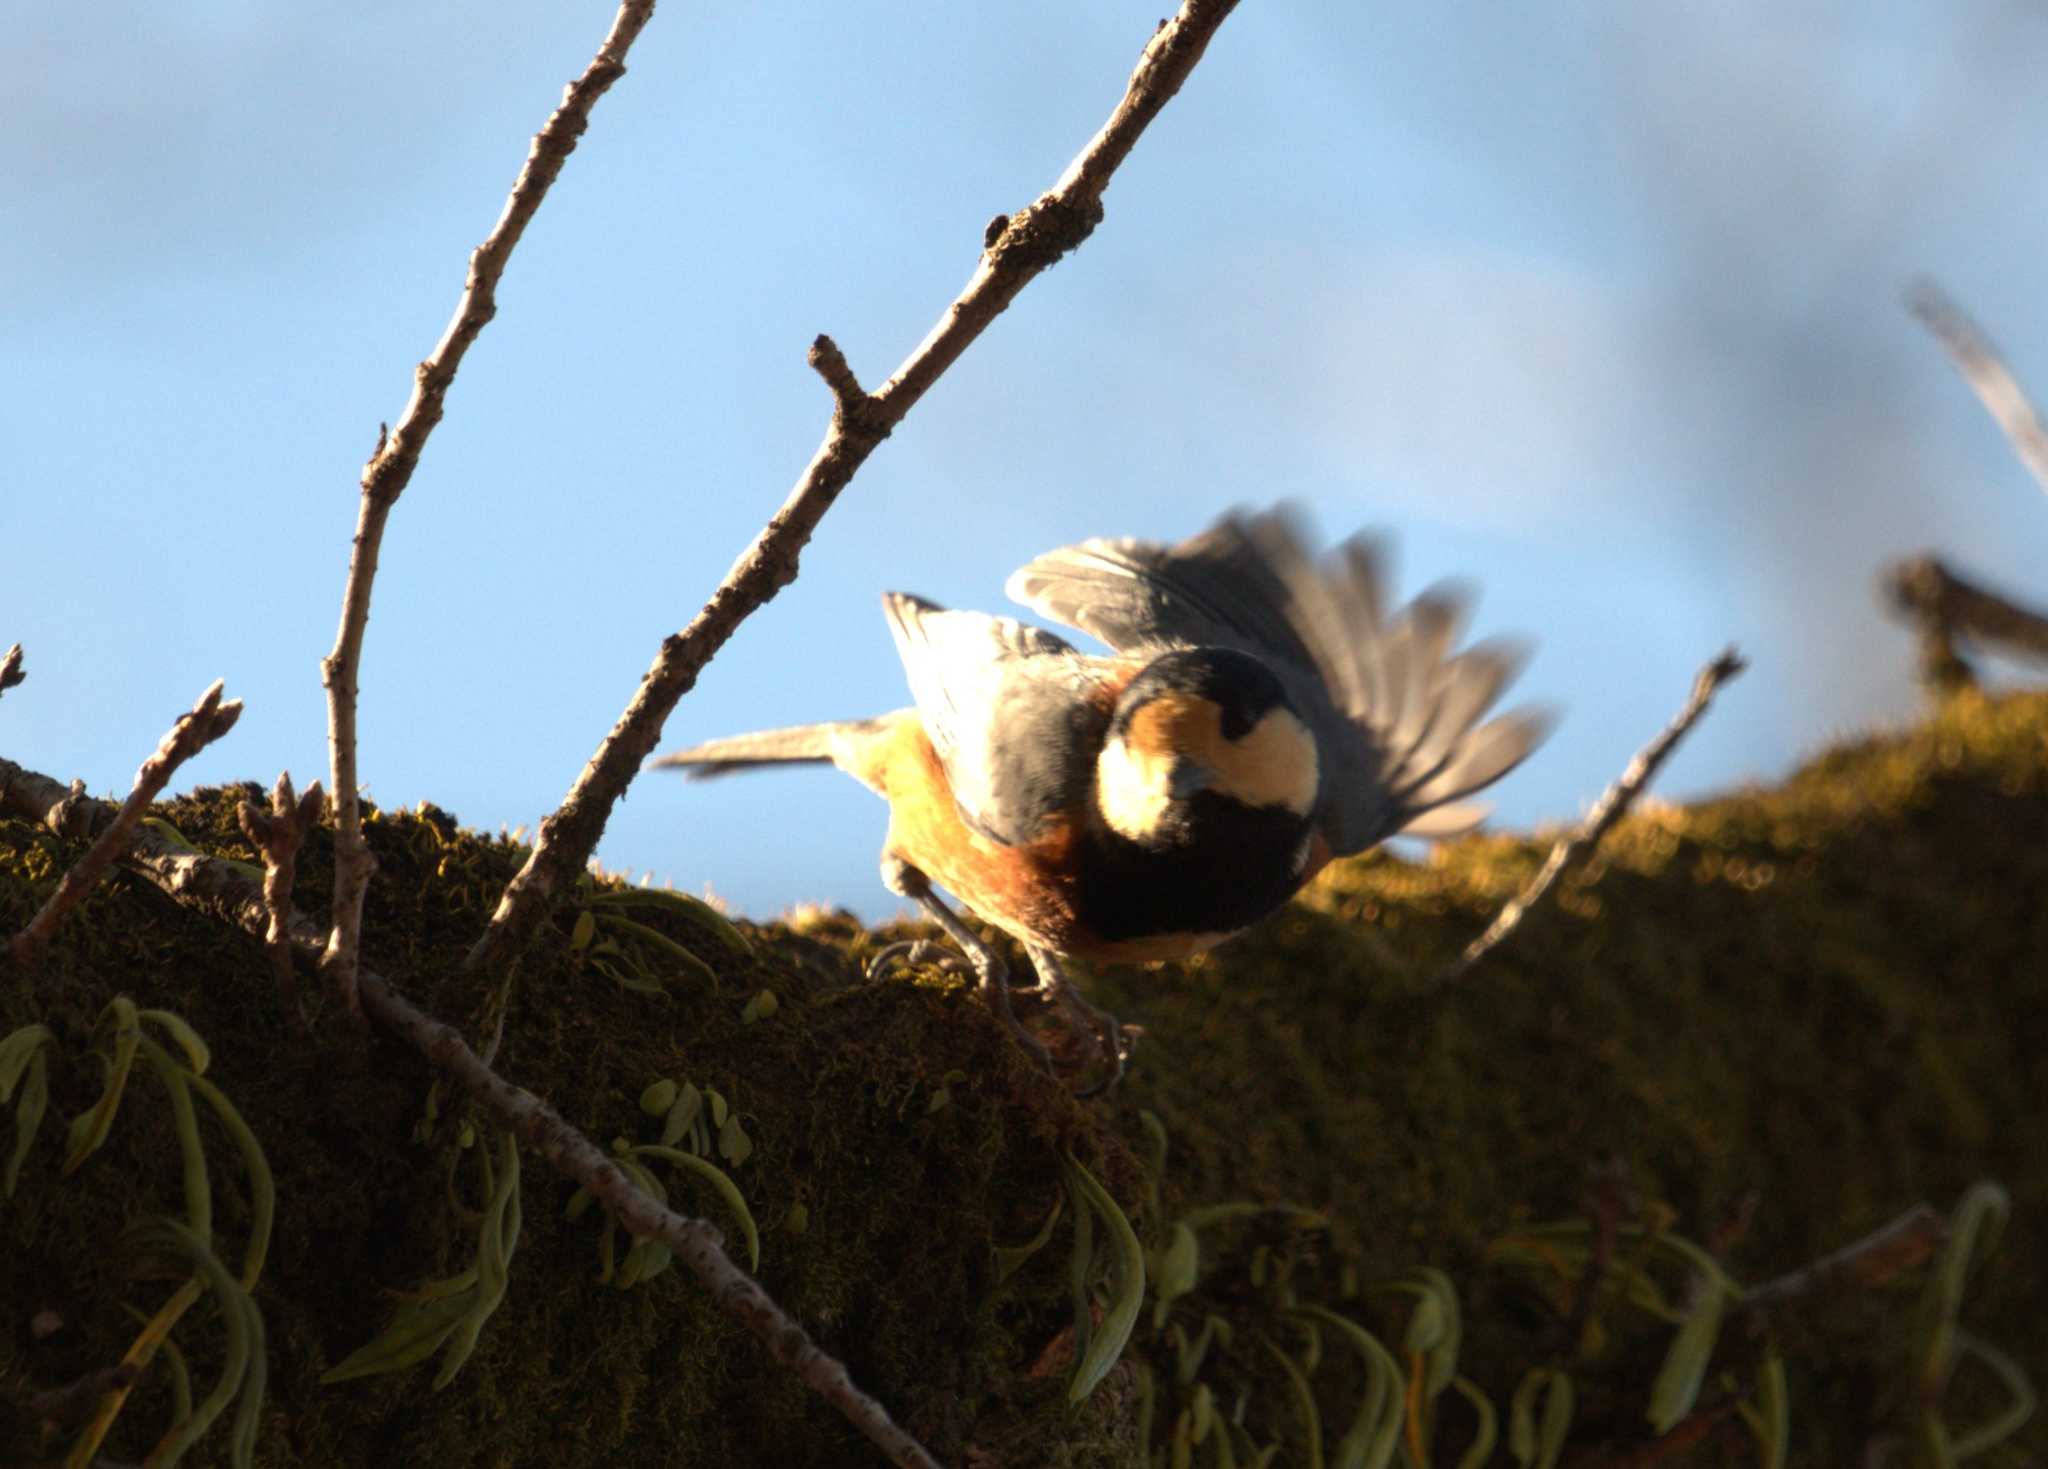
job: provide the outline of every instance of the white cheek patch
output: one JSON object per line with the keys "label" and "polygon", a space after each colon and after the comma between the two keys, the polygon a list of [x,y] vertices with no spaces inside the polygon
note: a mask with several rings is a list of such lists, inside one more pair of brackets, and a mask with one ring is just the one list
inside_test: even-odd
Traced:
{"label": "white cheek patch", "polygon": [[1157,833],[1172,804],[1170,788],[1172,757],[1141,755],[1121,739],[1112,739],[1104,748],[1097,764],[1097,802],[1104,820],[1115,831],[1134,840],[1143,840]]}
{"label": "white cheek patch", "polygon": [[1306,817],[1313,808],[1319,787],[1319,760],[1313,735],[1293,714],[1284,709],[1272,709],[1240,740],[1220,746],[1215,762],[1223,774],[1222,788],[1249,806],[1280,807]]}

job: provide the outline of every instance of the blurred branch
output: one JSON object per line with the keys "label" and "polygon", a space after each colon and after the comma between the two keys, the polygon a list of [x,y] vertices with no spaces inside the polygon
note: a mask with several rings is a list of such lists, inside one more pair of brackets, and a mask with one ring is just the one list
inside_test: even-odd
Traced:
{"label": "blurred branch", "polygon": [[2029,610],[1955,575],[1938,558],[1926,555],[1895,564],[1884,576],[1883,587],[1896,609],[1915,623],[1920,640],[1922,680],[1937,689],[1951,690],[1975,684],[1974,673],[1953,646],[1958,634],[2020,654],[2048,659],[2048,615]]}
{"label": "blurred branch", "polygon": [[1965,312],[1931,280],[1921,280],[1910,286],[1905,297],[1908,310],[1937,337],[1956,368],[2007,437],[2019,459],[2044,490],[2048,490],[2048,429],[1988,337]]}
{"label": "blurred branch", "polygon": [[1869,1235],[1785,1275],[1744,1292],[1738,1306],[1744,1314],[1767,1320],[1790,1305],[1810,1296],[1824,1296],[1839,1290],[1862,1290],[1881,1284],[1929,1259],[1948,1237],[1948,1220],[1938,1211],[1923,1202]]}
{"label": "blurred branch", "polygon": [[1747,666],[1731,646],[1699,672],[1687,703],[1671,724],[1633,758],[1619,779],[1607,789],[1572,836],[1557,843],[1534,878],[1502,908],[1484,932],[1429,982],[1433,989],[1458,979],[1507,939],[1570,867],[1584,859],[1625,813],[1678,743],[1703,714],[1717,690]]}
{"label": "blurred branch", "polygon": [[[98,882],[114,859],[125,851],[146,810],[182,763],[233,728],[243,708],[241,701],[222,701],[223,683],[217,679],[189,712],[180,716],[155,751],[139,768],[132,792],[86,853],[65,873],[56,890],[9,946],[10,959],[22,970],[33,968],[59,922]],[[83,798],[71,791],[37,815],[40,821]],[[12,796],[14,783],[0,780]],[[49,782],[50,792],[62,789]]]}
{"label": "blurred branch", "polygon": [[[936,1461],[848,1376],[843,1364],[820,1349],[799,1323],[724,1253],[718,1229],[667,1208],[639,1191],[603,1151],[532,1094],[502,1079],[475,1055],[452,1028],[432,1019],[398,995],[383,978],[366,969],[359,972],[359,993],[369,1017],[418,1049],[427,1060],[453,1077],[492,1115],[561,1172],[582,1184],[634,1238],[660,1238],[711,1293],[715,1303],[760,1339],[775,1360],[794,1371],[897,1465],[937,1469]],[[258,885],[241,866],[175,844],[153,828],[135,831],[130,863],[173,898],[231,922],[255,936],[266,937],[271,922]],[[111,836],[121,821],[107,804],[80,796],[49,777],[0,758],[0,816],[15,816],[47,826],[112,819]],[[281,920],[293,948],[308,959],[323,952],[327,936],[310,918],[293,909]]]}
{"label": "blurred branch", "polygon": [[357,1009],[354,992],[364,897],[374,864],[361,831],[357,762],[357,679],[385,520],[412,477],[425,442],[443,415],[443,401],[467,350],[496,312],[495,290],[511,253],[586,128],[595,103],[625,71],[624,56],[652,14],[655,0],[624,0],[604,42],[583,75],[567,87],[562,102],[536,137],[496,225],[470,258],[465,290],[439,342],[416,370],[414,388],[394,430],[380,432],[378,447],[360,475],[362,493],[336,645],[321,666],[328,697],[332,790],[336,817],[334,923],[323,962],[350,1011]]}
{"label": "blurred branch", "polygon": [[24,681],[26,676],[23,666],[23,649],[21,644],[17,642],[10,647],[4,656],[0,656],[0,692],[18,685]]}
{"label": "blurred branch", "polygon": [[796,578],[800,553],[817,525],[865,460],[931,386],[1034,277],[1084,240],[1103,216],[1102,194],[1146,127],[1183,84],[1236,0],[1185,0],[1176,16],[1156,29],[1110,118],[1048,192],[1016,214],[989,224],[979,265],[965,288],[891,378],[872,394],[863,392],[836,345],[825,335],[814,341],[809,360],[834,394],[835,408],[825,437],[795,487],[689,626],[665,640],[635,695],[558,807],[539,826],[533,854],[505,890],[495,915],[465,961],[470,970],[505,970],[522,952],[559,889],[585,869],[615,804],[658,741],[669,713],[741,622]]}

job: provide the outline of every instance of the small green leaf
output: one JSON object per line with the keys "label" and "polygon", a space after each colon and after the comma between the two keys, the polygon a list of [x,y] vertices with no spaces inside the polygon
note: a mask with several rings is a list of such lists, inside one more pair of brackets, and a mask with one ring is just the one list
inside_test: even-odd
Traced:
{"label": "small green leaf", "polygon": [[1055,1194],[1052,1207],[1042,1224],[1033,1237],[1021,1246],[993,1246],[993,1252],[997,1268],[997,1285],[1001,1284],[1050,1241],[1057,1221],[1064,1210],[1066,1195],[1064,1190]]}
{"label": "small green leaf", "polygon": [[[707,984],[715,985],[717,975],[706,962],[690,950],[658,930],[617,913],[608,912],[599,920],[607,931],[649,946],[659,951]],[[604,951],[604,944],[600,944],[592,953]]]}
{"label": "small green leaf", "polygon": [[592,894],[584,900],[593,906],[653,907],[706,929],[737,954],[752,954],[752,945],[738,928],[713,906],[692,896],[672,890],[628,886]]}
{"label": "small green leaf", "polygon": [[728,1102],[717,1090],[706,1088],[705,1094],[710,1110],[710,1116],[713,1127],[722,1129],[728,1116]]}
{"label": "small green leaf", "polygon": [[47,1069],[42,1051],[39,1047],[30,1053],[26,1065],[26,1075],[16,1107],[16,1144],[5,1169],[3,1193],[7,1197],[13,1197],[21,1169],[47,1109],[48,1098]]}
{"label": "small green leaf", "polygon": [[802,1235],[807,1232],[809,1224],[809,1212],[807,1206],[799,1200],[791,1205],[785,1217],[783,1227],[786,1232],[795,1235]]}
{"label": "small green leaf", "polygon": [[[1509,1417],[1509,1452],[1523,1469],[1552,1469],[1561,1453],[1574,1411],[1574,1394],[1570,1380],[1563,1372],[1547,1368],[1535,1368],[1526,1373],[1511,1399]],[[1538,1416],[1539,1401],[1541,1405],[1540,1423]]]}
{"label": "small green leaf", "polygon": [[1757,1370],[1757,1404],[1741,1403],[1739,1410],[1758,1441],[1762,1469],[1784,1469],[1789,1441],[1789,1402],[1783,1358],[1773,1345]]}
{"label": "small green leaf", "polygon": [[1715,1285],[1701,1281],[1697,1297],[1668,1350],[1652,1387],[1647,1416],[1655,1431],[1660,1435],[1667,1432],[1690,1413],[1697,1399],[1718,1340],[1727,1301],[1726,1295]]}
{"label": "small green leaf", "polygon": [[1473,1406],[1478,1419],[1471,1445],[1459,1461],[1457,1469],[1482,1469],[1492,1457],[1498,1436],[1497,1415],[1493,1404],[1477,1386],[1464,1377],[1455,1377],[1450,1385]]}
{"label": "small green leaf", "polygon": [[462,1292],[400,1307],[377,1337],[349,1354],[318,1379],[324,1386],[368,1376],[402,1370],[427,1359],[442,1345],[474,1303],[474,1286]]}
{"label": "small green leaf", "polygon": [[0,1041],[0,1103],[6,1102],[28,1065],[45,1044],[55,1045],[55,1035],[46,1025],[30,1024],[18,1029]]}
{"label": "small green leaf", "polygon": [[74,1120],[69,1131],[67,1156],[61,1171],[65,1177],[75,1172],[104,1141],[110,1130],[130,1075],[139,1040],[138,1011],[131,1000],[119,995],[103,1011],[98,1025],[106,1025],[111,1016],[114,1027],[114,1055],[111,1063],[106,1063],[102,1094],[92,1109]]}
{"label": "small green leaf", "polygon": [[1335,1459],[1336,1469],[1383,1469],[1397,1449],[1404,1412],[1402,1374],[1398,1364],[1376,1337],[1350,1318],[1320,1306],[1304,1306],[1289,1314],[1310,1319],[1331,1328],[1360,1354],[1366,1369],[1366,1388],[1352,1425],[1337,1445]]}
{"label": "small green leaf", "polygon": [[1285,1215],[1293,1227],[1307,1229],[1327,1227],[1328,1217],[1320,1212],[1285,1202],[1268,1204],[1246,1201],[1231,1201],[1189,1210],[1181,1216],[1180,1222],[1197,1231],[1225,1223],[1271,1213]]}
{"label": "small green leaf", "polygon": [[1412,1353],[1424,1353],[1441,1339],[1444,1326],[1441,1304],[1433,1294],[1423,1293],[1417,1300],[1403,1337],[1403,1350]]}
{"label": "small green leaf", "polygon": [[703,1093],[693,1084],[685,1083],[677,1095],[666,1116],[660,1141],[662,1146],[673,1146],[695,1122],[704,1105]]}
{"label": "small green leaf", "polygon": [[678,1098],[679,1088],[675,1081],[663,1078],[650,1083],[639,1096],[640,1109],[649,1116],[662,1117],[669,1113]]}
{"label": "small green leaf", "polygon": [[656,1158],[676,1164],[696,1173],[711,1183],[740,1226],[748,1247],[750,1270],[758,1271],[760,1250],[757,1224],[743,1196],[731,1178],[708,1160],[678,1149],[656,1145],[643,1145],[632,1150],[636,1155]]}
{"label": "small green leaf", "polygon": [[[1320,1417],[1313,1391],[1302,1369],[1281,1348],[1262,1336],[1259,1342],[1283,1369],[1289,1381],[1298,1414],[1301,1419],[1308,1469],[1323,1469],[1324,1463]],[[1279,1450],[1276,1444],[1263,1453],[1260,1462],[1266,1462]]]}
{"label": "small green leaf", "polygon": [[763,1019],[773,1016],[779,1010],[779,1001],[773,990],[763,989],[753,996],[741,1010],[741,1022],[746,1025],[752,1025]]}
{"label": "small green leaf", "polygon": [[738,1113],[730,1113],[719,1131],[718,1148],[720,1155],[732,1166],[736,1168],[742,1165],[751,1154],[753,1146],[741,1123]]}
{"label": "small green leaf", "polygon": [[1955,1437],[1950,1448],[1956,1462],[1977,1456],[1998,1445],[2024,1425],[2038,1406],[2036,1394],[2024,1370],[2016,1360],[1969,1332],[1958,1330],[1955,1341],[1958,1360],[1974,1356],[2002,1382],[2009,1400],[2005,1409],[1988,1421]]}
{"label": "small green leaf", "polygon": [[1157,1299],[1163,1304],[1173,1301],[1193,1290],[1197,1280],[1200,1256],[1199,1242],[1193,1229],[1184,1223],[1177,1222],[1170,1228],[1169,1241],[1158,1262],[1158,1277],[1155,1288]]}
{"label": "small green leaf", "polygon": [[580,953],[589,948],[596,931],[596,917],[592,910],[585,908],[579,912],[573,926],[570,942],[571,952]]}
{"label": "small green leaf", "polygon": [[1145,1276],[1143,1252],[1126,1216],[1113,1198],[1070,1153],[1066,1158],[1069,1177],[1083,1201],[1105,1223],[1111,1255],[1113,1298],[1086,1355],[1080,1360],[1067,1394],[1071,1404],[1084,1401],[1118,1360],[1135,1324],[1144,1296]]}
{"label": "small green leaf", "polygon": [[175,1135],[179,1140],[187,1224],[201,1246],[212,1249],[211,1220],[212,1198],[204,1149],[199,1133],[188,1079],[192,1074],[180,1066],[167,1050],[147,1035],[138,1037],[139,1050],[163,1084],[171,1099]]}
{"label": "small green leaf", "polygon": [[[1177,1353],[1177,1382],[1184,1387],[1193,1384],[1212,1342],[1220,1343],[1226,1350],[1231,1346],[1232,1332],[1229,1324],[1216,1314],[1207,1314],[1201,1329],[1191,1341],[1181,1332]],[[1180,1333],[1177,1325],[1173,1330]]]}

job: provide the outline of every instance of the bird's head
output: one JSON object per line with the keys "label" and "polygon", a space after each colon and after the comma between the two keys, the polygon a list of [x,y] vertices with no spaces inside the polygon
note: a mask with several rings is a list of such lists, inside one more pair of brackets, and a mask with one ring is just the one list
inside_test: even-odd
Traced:
{"label": "bird's head", "polygon": [[1315,737],[1290,702],[1281,681],[1265,663],[1245,653],[1214,647],[1166,653],[1144,668],[1121,693],[1097,767],[1097,805],[1106,826],[1126,838],[1150,848],[1186,844],[1219,821],[1227,825],[1246,812],[1290,818],[1306,826],[1319,790],[1319,765]]}

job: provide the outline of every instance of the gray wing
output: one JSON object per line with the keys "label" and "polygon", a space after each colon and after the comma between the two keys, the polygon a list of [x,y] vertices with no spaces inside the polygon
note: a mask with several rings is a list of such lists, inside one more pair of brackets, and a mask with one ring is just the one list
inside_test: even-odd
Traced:
{"label": "gray wing", "polygon": [[963,818],[983,835],[1009,846],[1041,836],[1051,815],[1074,806],[1087,788],[1109,715],[1087,696],[1100,685],[1104,660],[1085,658],[1055,634],[1010,619],[947,609],[906,594],[888,593],[884,604],[919,714],[944,767]]}
{"label": "gray wing", "polygon": [[1225,645],[1263,658],[1280,674],[1317,736],[1324,769],[1318,819],[1334,852],[1357,852],[1395,833],[1439,836],[1470,829],[1488,809],[1466,799],[1514,768],[1548,731],[1546,716],[1516,711],[1481,726],[1480,719],[1519,669],[1523,654],[1508,644],[1480,644],[1453,655],[1470,596],[1455,588],[1435,588],[1391,616],[1385,611],[1385,578],[1374,542],[1355,536],[1318,562],[1295,514],[1284,509],[1228,518],[1173,548],[1136,540],[1094,540],[1044,555],[1011,576],[1006,591],[1022,604],[1131,654],[1184,646]]}

